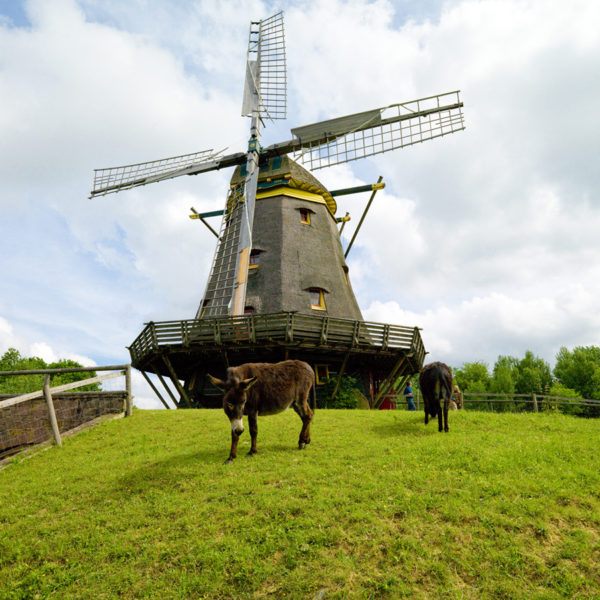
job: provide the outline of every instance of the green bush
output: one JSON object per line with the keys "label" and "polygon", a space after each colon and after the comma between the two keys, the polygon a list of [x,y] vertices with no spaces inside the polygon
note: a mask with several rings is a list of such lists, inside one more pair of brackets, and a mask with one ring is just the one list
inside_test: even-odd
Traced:
{"label": "green bush", "polygon": [[356,386],[356,379],[348,376],[343,376],[340,383],[336,396],[332,401],[331,397],[333,392],[338,378],[328,378],[323,385],[318,389],[317,400],[317,408],[348,409],[355,409],[363,396],[359,389]]}

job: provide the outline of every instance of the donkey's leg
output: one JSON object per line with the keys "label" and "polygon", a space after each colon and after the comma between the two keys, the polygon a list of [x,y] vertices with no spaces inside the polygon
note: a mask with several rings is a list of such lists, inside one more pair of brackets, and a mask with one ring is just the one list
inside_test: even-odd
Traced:
{"label": "donkey's leg", "polygon": [[257,437],[258,433],[257,418],[257,413],[249,413],[248,418],[249,427],[251,438],[251,447],[247,455],[252,455],[257,453]]}
{"label": "donkey's leg", "polygon": [[441,432],[443,431],[443,425],[442,418],[443,420],[442,409],[442,405],[440,401],[442,399],[438,398],[437,400],[438,408],[438,431]]}
{"label": "donkey's leg", "polygon": [[448,416],[449,406],[450,400],[448,395],[446,395],[444,399],[444,431],[447,432],[449,431],[448,422]]}
{"label": "donkey's leg", "polygon": [[310,390],[301,401],[295,401],[293,404],[293,408],[300,417],[302,421],[303,425],[299,438],[298,445],[299,449],[304,449],[306,445],[310,443],[310,425],[313,415],[308,403],[308,397]]}
{"label": "donkey's leg", "polygon": [[229,458],[225,461],[225,465],[233,462],[237,455],[237,449],[239,438],[241,436],[237,435],[232,429],[231,436],[231,446]]}

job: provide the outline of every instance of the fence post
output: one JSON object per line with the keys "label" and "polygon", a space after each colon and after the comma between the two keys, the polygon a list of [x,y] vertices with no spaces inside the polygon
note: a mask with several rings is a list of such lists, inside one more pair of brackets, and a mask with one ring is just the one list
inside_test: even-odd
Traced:
{"label": "fence post", "polygon": [[533,400],[534,412],[538,412],[538,409],[537,396],[534,392],[532,395]]}
{"label": "fence post", "polygon": [[125,370],[126,392],[127,393],[126,398],[126,409],[125,413],[128,418],[132,415],[132,404],[131,381],[131,365],[127,365]]}
{"label": "fence post", "polygon": [[49,416],[49,418],[55,441],[58,446],[62,446],[62,441],[59,430],[56,417],[52,396],[50,390],[50,374],[46,374],[45,376],[43,392],[47,405]]}

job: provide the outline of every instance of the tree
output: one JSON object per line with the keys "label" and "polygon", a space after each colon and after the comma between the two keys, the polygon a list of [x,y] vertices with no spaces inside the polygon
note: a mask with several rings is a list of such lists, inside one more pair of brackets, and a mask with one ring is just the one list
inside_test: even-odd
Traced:
{"label": "tree", "polygon": [[[33,370],[39,369],[81,367],[79,363],[71,360],[63,359],[48,365],[44,360],[38,357],[24,357],[14,348],[9,348],[0,359],[0,371]],[[43,389],[45,375],[26,375],[8,376],[0,376],[0,394],[6,394],[19,395]],[[56,386],[92,377],[97,374],[93,372],[63,373],[51,375],[51,386]],[[77,389],[80,391],[91,391],[100,389],[97,383]]]}
{"label": "tree", "polygon": [[477,393],[481,393],[489,391],[490,381],[490,377],[487,363],[480,361],[465,363],[459,368],[453,369],[454,379],[459,386],[462,392]]}
{"label": "tree", "polygon": [[519,393],[526,394],[535,393],[539,394],[548,393],[553,381],[552,374],[549,364],[541,358],[534,355],[532,351],[527,350],[523,359],[519,361],[518,366],[517,377],[515,383],[515,393]]}
{"label": "tree", "polygon": [[[21,376],[0,376],[0,393],[18,395],[41,389],[44,383],[44,375],[23,375]],[[47,368],[45,361],[38,357],[22,357],[19,351],[14,348],[9,348],[0,359],[0,371],[30,370]]]}
{"label": "tree", "polygon": [[516,373],[518,369],[518,359],[508,356],[499,356],[494,366],[490,390],[495,393],[504,393],[508,395],[511,395],[515,393],[515,387]]}
{"label": "tree", "polygon": [[583,398],[594,399],[600,399],[600,347],[594,346],[579,346],[570,351],[565,347],[561,347],[556,357],[556,364],[554,370],[554,374],[561,384],[580,393]]}

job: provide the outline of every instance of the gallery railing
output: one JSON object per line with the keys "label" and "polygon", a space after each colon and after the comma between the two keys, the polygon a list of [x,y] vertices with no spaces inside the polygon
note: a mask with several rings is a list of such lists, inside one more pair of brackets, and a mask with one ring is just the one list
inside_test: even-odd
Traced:
{"label": "gallery railing", "polygon": [[308,315],[289,312],[281,312],[272,314],[240,316],[236,317],[154,322],[149,322],[129,348],[133,363],[139,362],[148,355],[166,346],[180,346],[185,349],[195,346],[209,346],[244,345],[276,343],[285,345],[297,343],[318,347],[340,347],[375,352],[402,350],[413,353],[418,365],[423,363],[425,352],[419,328],[334,318],[328,316]]}

